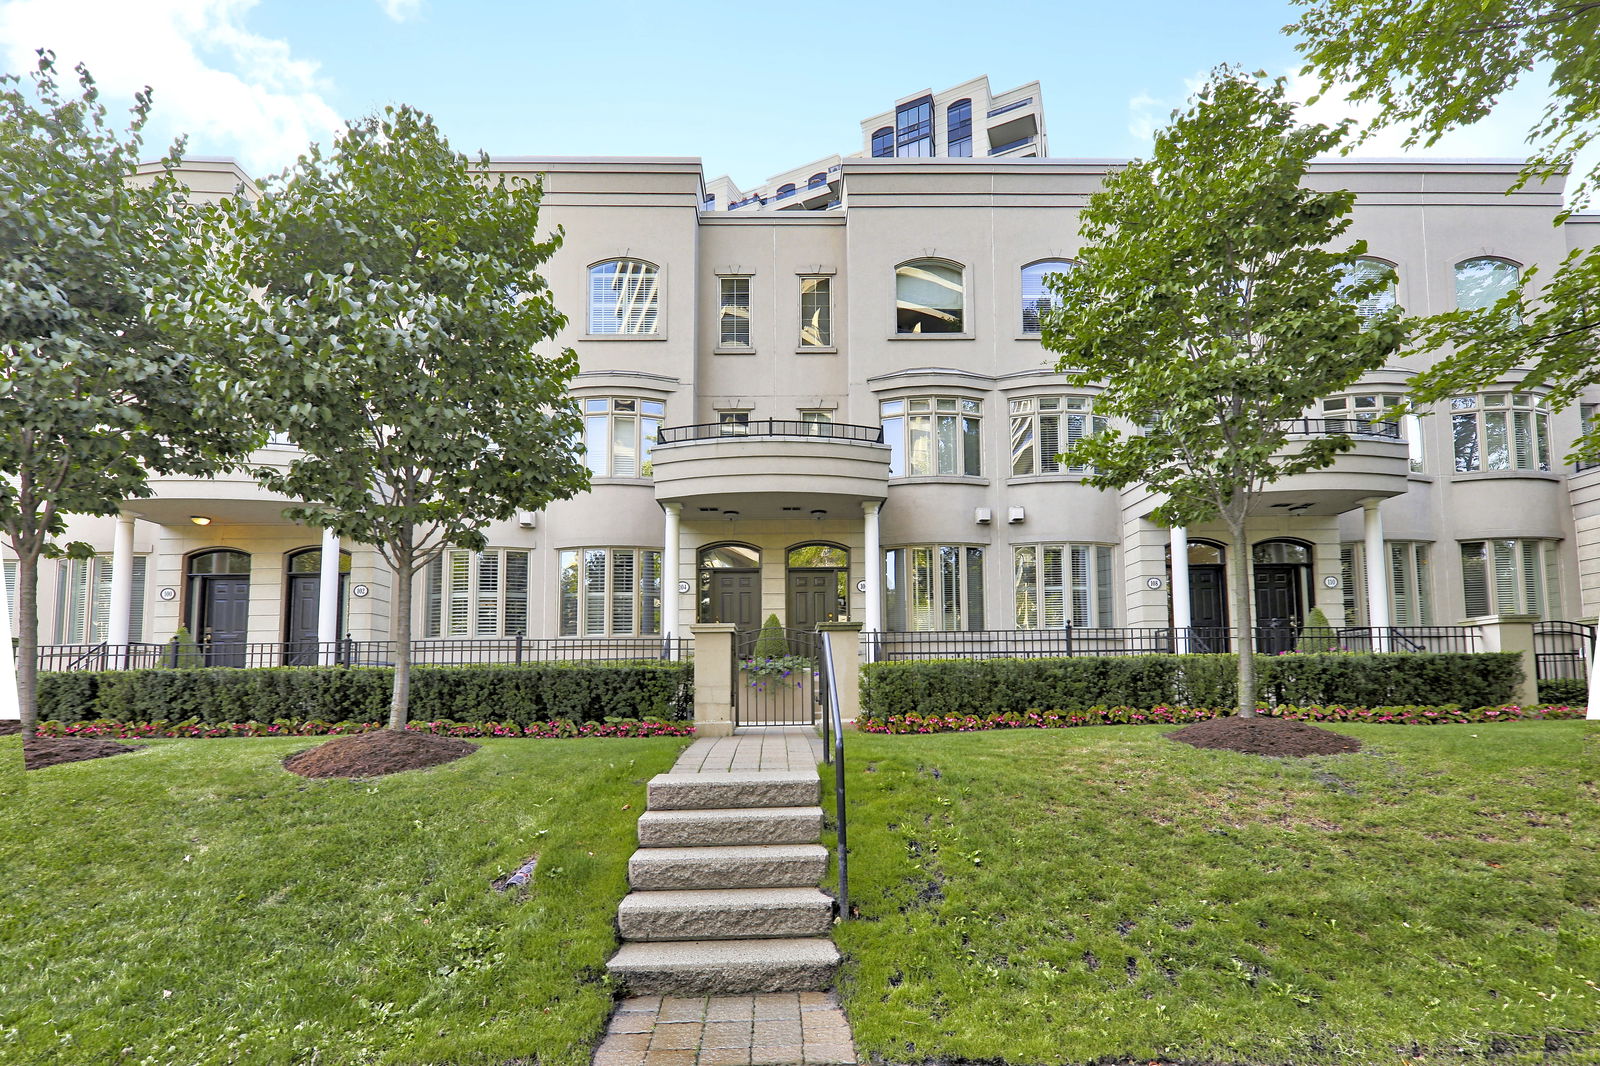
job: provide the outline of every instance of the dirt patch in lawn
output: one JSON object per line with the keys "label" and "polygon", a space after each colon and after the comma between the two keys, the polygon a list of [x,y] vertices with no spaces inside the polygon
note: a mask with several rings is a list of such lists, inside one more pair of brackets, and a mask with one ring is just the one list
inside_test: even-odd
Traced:
{"label": "dirt patch in lawn", "polygon": [[0,720],[0,736],[15,735],[22,732],[22,726],[20,721],[16,720]]}
{"label": "dirt patch in lawn", "polygon": [[1228,716],[1206,720],[1166,734],[1168,738],[1200,748],[1229,750],[1267,756],[1296,757],[1357,752],[1361,746],[1359,740],[1300,721],[1262,717],[1246,718]]}
{"label": "dirt patch in lawn", "polygon": [[61,738],[43,738],[33,737],[24,740],[24,770],[34,770],[57,765],[118,755],[140,750],[143,745],[127,745],[99,739],[75,737]]}
{"label": "dirt patch in lawn", "polygon": [[382,729],[373,732],[339,737],[288,757],[283,764],[286,769],[301,776],[313,778],[336,777],[366,778],[439,765],[467,756],[479,746],[461,739],[390,729]]}

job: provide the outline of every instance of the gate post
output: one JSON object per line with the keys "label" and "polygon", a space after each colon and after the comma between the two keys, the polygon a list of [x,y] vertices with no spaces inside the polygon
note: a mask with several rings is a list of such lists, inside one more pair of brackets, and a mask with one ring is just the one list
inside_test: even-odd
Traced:
{"label": "gate post", "polygon": [[[843,722],[854,722],[859,716],[860,703],[859,686],[861,658],[860,636],[863,626],[862,621],[821,622],[818,626],[819,633],[828,643],[836,674],[832,679]],[[828,707],[823,707],[824,716],[829,713]]]}
{"label": "gate post", "polygon": [[1535,615],[1501,614],[1468,619],[1465,624],[1477,626],[1482,634],[1483,650],[1487,652],[1513,652],[1521,654],[1523,678],[1512,699],[1519,706],[1528,707],[1538,705],[1537,684],[1537,661],[1534,636],[1534,624],[1538,619]]}
{"label": "gate post", "polygon": [[690,626],[694,639],[694,722],[697,736],[732,736],[734,726],[732,700],[734,682],[733,645],[736,628],[732,623],[701,623]]}

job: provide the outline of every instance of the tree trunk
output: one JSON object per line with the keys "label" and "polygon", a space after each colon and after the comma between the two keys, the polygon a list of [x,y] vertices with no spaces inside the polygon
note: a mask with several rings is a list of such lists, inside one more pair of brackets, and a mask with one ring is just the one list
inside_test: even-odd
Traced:
{"label": "tree trunk", "polygon": [[1230,574],[1232,588],[1235,641],[1237,656],[1237,714],[1241,717],[1254,717],[1256,713],[1256,680],[1253,639],[1252,569],[1250,552],[1246,537],[1243,515],[1236,519],[1230,516],[1227,522],[1233,544],[1232,549],[1235,562]]}
{"label": "tree trunk", "polygon": [[37,674],[39,638],[37,601],[39,550],[18,550],[17,601],[15,605],[18,631],[16,669],[21,725],[24,736],[32,736],[37,727],[38,715],[37,692]]}
{"label": "tree trunk", "polygon": [[394,645],[394,680],[388,728],[404,729],[408,720],[411,656],[413,583],[415,563],[409,529],[405,537],[405,543],[396,551],[395,588],[391,629]]}

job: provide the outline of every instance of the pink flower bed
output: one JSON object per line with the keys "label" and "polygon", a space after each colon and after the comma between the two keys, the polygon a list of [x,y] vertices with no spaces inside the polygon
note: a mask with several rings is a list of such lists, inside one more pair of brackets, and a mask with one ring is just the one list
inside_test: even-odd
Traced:
{"label": "pink flower bed", "polygon": [[[1084,711],[1035,711],[977,716],[904,714],[881,719],[861,719],[856,726],[862,732],[888,734],[923,734],[1029,728],[1066,728],[1084,726],[1127,724],[1183,725],[1234,713],[1231,709],[1159,706],[1148,708],[1118,707],[1094,707]],[[1295,706],[1260,707],[1258,712],[1264,716],[1316,722],[1345,722],[1408,725],[1464,724],[1584,718],[1584,709],[1564,705],[1479,707],[1470,709],[1447,705],[1434,707],[1418,706],[1385,707]]]}
{"label": "pink flower bed", "polygon": [[[36,735],[43,737],[80,737],[130,739],[151,738],[197,738],[327,736],[363,733],[384,728],[383,722],[355,722],[287,721],[208,724],[195,721],[122,722],[101,720],[75,723],[41,722]],[[578,738],[593,737],[622,738],[695,735],[693,723],[644,720],[575,723],[561,720],[522,725],[496,722],[466,723],[442,721],[410,722],[406,730],[445,736],[472,738],[516,737],[521,738]]]}

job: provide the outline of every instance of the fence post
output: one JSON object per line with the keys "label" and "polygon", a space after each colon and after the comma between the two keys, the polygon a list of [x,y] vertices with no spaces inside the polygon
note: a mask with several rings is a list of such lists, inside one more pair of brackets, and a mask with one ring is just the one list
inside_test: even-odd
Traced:
{"label": "fence post", "polygon": [[1537,615],[1501,614],[1468,619],[1464,624],[1476,626],[1480,631],[1483,651],[1520,653],[1523,677],[1513,696],[1513,702],[1524,708],[1538,704],[1537,685],[1537,662],[1534,633],[1534,624],[1539,620]]}
{"label": "fence post", "polygon": [[[852,723],[859,717],[860,703],[859,685],[861,661],[861,632],[864,624],[859,621],[820,622],[818,629],[820,636],[828,642],[835,671],[832,681],[838,701],[843,722]],[[828,715],[828,708],[824,705],[823,714]]]}
{"label": "fence post", "polygon": [[515,664],[519,666],[523,664],[524,658],[524,635],[519,633],[515,639]]}
{"label": "fence post", "polygon": [[733,646],[736,628],[732,623],[701,623],[690,626],[695,644],[694,687],[695,729],[698,736],[732,736],[734,726],[732,702],[734,685]]}

